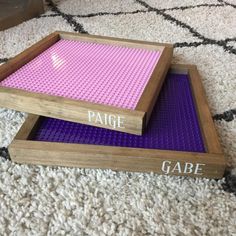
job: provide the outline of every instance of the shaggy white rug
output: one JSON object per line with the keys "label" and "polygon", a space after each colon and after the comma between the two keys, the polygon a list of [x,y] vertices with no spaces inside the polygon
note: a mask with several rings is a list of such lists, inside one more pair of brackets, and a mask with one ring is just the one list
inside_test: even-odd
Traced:
{"label": "shaggy white rug", "polygon": [[[3,63],[48,34],[56,30],[75,31],[86,33],[162,42],[169,42],[175,44],[174,62],[197,64],[203,80],[210,106],[225,154],[230,168],[235,170],[229,171],[224,179],[218,181],[214,180],[161,176],[154,174],[115,172],[108,170],[90,170],[71,168],[52,168],[39,166],[19,165],[3,158],[0,161],[0,235],[236,235],[236,104],[236,5],[235,0],[164,0],[79,0],[55,1],[47,0],[47,12],[41,16],[4,31],[0,32],[0,61]],[[0,147],[7,147],[24,120],[26,114],[2,108],[0,112]],[[0,155],[7,155],[3,148]]]}

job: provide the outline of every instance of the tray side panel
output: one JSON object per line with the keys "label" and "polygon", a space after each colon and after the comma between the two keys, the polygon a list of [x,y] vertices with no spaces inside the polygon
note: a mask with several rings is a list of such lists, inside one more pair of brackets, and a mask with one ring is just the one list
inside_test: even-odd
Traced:
{"label": "tray side panel", "polygon": [[94,145],[68,144],[28,141],[15,140],[10,146],[9,150],[12,160],[18,163],[22,163],[48,165],[73,167],[110,169],[117,170],[141,172],[153,172],[168,175],[176,175],[197,177],[220,178],[224,175],[225,164],[222,158],[222,155],[216,154],[195,153],[154,150],[126,148],[112,147],[103,146],[99,147]]}
{"label": "tray side panel", "polygon": [[[36,94],[27,94],[20,90],[8,88],[0,88],[0,96],[1,106],[3,106],[20,111],[22,108],[22,103],[25,112],[36,114],[49,117],[57,118],[74,122],[79,122],[83,124],[90,124],[97,127],[107,128],[113,130],[118,130],[122,132],[125,132],[138,135],[142,134],[145,113],[140,111],[127,110],[109,106],[104,106],[99,104],[95,104],[81,101],[69,100],[65,99],[61,97],[51,97],[46,95]],[[89,119],[91,115],[93,119]]]}
{"label": "tray side panel", "polygon": [[171,44],[165,43],[161,43],[146,41],[130,39],[126,39],[122,38],[112,37],[97,35],[93,35],[83,34],[72,32],[56,31],[60,36],[61,39],[71,40],[75,40],[79,41],[96,43],[100,43],[112,45],[116,45],[128,47],[137,48],[142,48],[150,50],[158,50],[162,51],[164,47],[173,47],[173,45]]}
{"label": "tray side panel", "polygon": [[40,121],[41,117],[36,115],[30,114],[29,114],[25,121],[16,135],[14,139],[19,140],[27,140],[32,133],[33,133],[32,131],[37,129],[40,124]]}
{"label": "tray side panel", "polygon": [[164,81],[168,71],[173,53],[173,47],[165,47],[163,51],[157,67],[155,69],[147,85],[144,90],[136,107],[135,110],[141,111],[145,111],[146,113],[145,121],[147,126],[152,113],[154,107],[160,92]]}
{"label": "tray side panel", "polygon": [[197,114],[198,112],[199,121],[204,140],[204,141],[206,148],[209,153],[217,153],[221,154],[223,153],[221,147],[211,114],[210,111],[207,100],[203,85],[198,71],[196,67],[197,66],[192,65],[190,66],[189,67],[189,71],[188,71],[192,87],[192,89],[196,106]]}

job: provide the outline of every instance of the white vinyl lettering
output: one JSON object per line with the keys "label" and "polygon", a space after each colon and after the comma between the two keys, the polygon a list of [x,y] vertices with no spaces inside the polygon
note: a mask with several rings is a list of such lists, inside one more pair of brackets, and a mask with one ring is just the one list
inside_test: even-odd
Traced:
{"label": "white vinyl lettering", "polygon": [[124,125],[123,127],[124,123],[124,117],[122,117],[118,116],[118,124],[117,124],[119,128],[124,128]]}
{"label": "white vinyl lettering", "polygon": [[116,116],[112,115],[109,115],[109,125],[114,128],[116,128]]}
{"label": "white vinyl lettering", "polygon": [[202,171],[202,167],[200,167],[206,165],[204,164],[197,163],[196,166],[194,173],[194,174],[198,175],[202,175],[203,174]]}
{"label": "white vinyl lettering", "polygon": [[162,170],[165,174],[169,174],[171,166],[170,168],[170,166],[171,162],[169,161],[163,161],[162,166]]}
{"label": "white vinyl lettering", "polygon": [[164,174],[174,173],[181,174],[181,173],[186,174],[202,175],[203,173],[203,169],[202,167],[206,165],[204,164],[197,163],[195,164],[187,162],[178,162],[166,161],[168,160],[162,162],[162,164],[161,169]]}
{"label": "white vinyl lettering", "polygon": [[180,162],[177,162],[171,172],[175,173],[173,172],[177,171],[179,173],[181,173],[181,167]]}
{"label": "white vinyl lettering", "polygon": [[124,124],[125,118],[123,117],[110,114],[105,113],[101,113],[92,111],[88,111],[88,122],[112,127],[113,129],[120,128],[124,129],[125,128]]}
{"label": "white vinyl lettering", "polygon": [[100,114],[101,113],[97,113],[95,121],[95,123],[98,123],[103,124],[102,118]]}
{"label": "white vinyl lettering", "polygon": [[108,120],[106,112],[104,116],[105,123],[103,124],[108,125],[107,119]]}
{"label": "white vinyl lettering", "polygon": [[184,172],[185,173],[192,173],[193,171],[193,164],[191,163],[185,163]]}
{"label": "white vinyl lettering", "polygon": [[92,122],[92,119],[95,115],[96,114],[92,111],[88,111],[88,118],[89,122]]}

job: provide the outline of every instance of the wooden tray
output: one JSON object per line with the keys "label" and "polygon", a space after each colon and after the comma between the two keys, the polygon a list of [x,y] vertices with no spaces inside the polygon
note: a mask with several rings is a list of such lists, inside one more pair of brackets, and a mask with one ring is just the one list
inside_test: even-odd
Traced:
{"label": "wooden tray", "polygon": [[111,129],[134,134],[141,135],[149,120],[154,105],[159,93],[171,61],[173,49],[172,45],[122,39],[62,32],[54,32],[5,64],[0,67],[0,106],[45,116]]}
{"label": "wooden tray", "polygon": [[44,13],[44,1],[42,0],[13,0],[9,1],[0,1],[0,31],[4,30],[19,24],[25,21],[38,16]]}
{"label": "wooden tray", "polygon": [[208,106],[201,80],[195,66],[191,65],[173,65],[171,70],[168,74],[158,99],[153,110],[148,127],[142,136],[135,135],[56,119],[34,115],[30,115],[16,136],[9,148],[10,155],[12,160],[19,163],[23,163],[91,168],[109,168],[115,170],[119,170],[145,172],[154,172],[162,174],[215,178],[222,178],[225,168],[225,159],[220,146]]}

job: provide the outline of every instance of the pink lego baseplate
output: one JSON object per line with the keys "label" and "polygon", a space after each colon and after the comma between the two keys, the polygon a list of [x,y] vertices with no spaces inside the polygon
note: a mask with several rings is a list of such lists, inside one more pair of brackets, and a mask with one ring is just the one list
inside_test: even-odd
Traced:
{"label": "pink lego baseplate", "polygon": [[142,94],[161,55],[161,51],[157,51],[144,49],[104,44],[61,39],[52,46],[2,81],[0,85],[4,87],[8,87],[25,90],[31,92],[63,97],[71,99],[80,100],[134,110]]}

